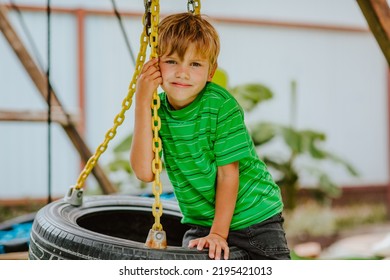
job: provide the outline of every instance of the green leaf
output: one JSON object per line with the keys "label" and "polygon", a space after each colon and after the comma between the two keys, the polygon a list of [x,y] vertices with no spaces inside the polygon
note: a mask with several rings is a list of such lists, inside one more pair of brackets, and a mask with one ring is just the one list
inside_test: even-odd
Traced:
{"label": "green leaf", "polygon": [[263,102],[272,98],[273,94],[271,90],[267,87],[261,84],[255,84],[251,83],[253,84],[248,84],[240,85],[230,89],[231,94],[233,95],[243,108],[245,111],[249,111],[253,109],[257,105]]}
{"label": "green leaf", "polygon": [[132,170],[130,166],[129,160],[121,159],[115,159],[115,160],[108,164],[108,166],[109,170],[113,172],[123,170],[130,174],[132,173]]}
{"label": "green leaf", "polygon": [[257,123],[250,127],[250,133],[253,140],[255,146],[260,145],[261,145],[268,142],[273,139],[276,134],[276,130],[277,126],[271,123],[261,122],[263,123]]}
{"label": "green leaf", "polygon": [[300,154],[303,152],[302,147],[302,136],[295,130],[290,127],[282,126],[280,126],[280,131],[284,141],[288,146],[291,150],[293,154]]}
{"label": "green leaf", "polygon": [[132,139],[132,134],[131,134],[127,136],[113,149],[114,153],[116,153],[129,152],[130,150]]}
{"label": "green leaf", "polygon": [[319,177],[319,189],[324,192],[328,196],[334,198],[340,197],[340,196],[342,192],[338,185],[334,183],[328,175],[324,173],[322,173]]}
{"label": "green leaf", "polygon": [[301,138],[301,142],[302,152],[308,152],[313,158],[318,159],[324,159],[326,156],[326,152],[322,150],[318,147],[319,142],[323,142],[327,139],[324,133],[319,132],[311,130],[304,130],[300,132],[299,133]]}
{"label": "green leaf", "polygon": [[326,156],[328,159],[345,167],[349,173],[351,175],[357,177],[355,176],[359,176],[359,172],[347,161],[340,158],[340,157],[328,152],[326,152]]}

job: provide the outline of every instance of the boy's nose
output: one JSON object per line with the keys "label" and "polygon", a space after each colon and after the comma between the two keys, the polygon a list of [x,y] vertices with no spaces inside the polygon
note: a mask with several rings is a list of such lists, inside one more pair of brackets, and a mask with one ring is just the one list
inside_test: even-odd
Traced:
{"label": "boy's nose", "polygon": [[184,67],[178,67],[177,71],[176,72],[176,77],[179,78],[184,79],[188,79],[189,75],[188,73],[188,69],[187,69]]}

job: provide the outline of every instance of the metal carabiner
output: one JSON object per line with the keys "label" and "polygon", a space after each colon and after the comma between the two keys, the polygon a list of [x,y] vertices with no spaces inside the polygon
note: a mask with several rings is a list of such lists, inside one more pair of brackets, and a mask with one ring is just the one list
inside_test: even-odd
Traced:
{"label": "metal carabiner", "polygon": [[148,37],[150,36],[151,32],[151,8],[152,0],[144,0],[145,11],[144,16],[144,20],[145,32]]}
{"label": "metal carabiner", "polygon": [[187,7],[187,11],[193,13],[195,12],[195,5],[194,0],[188,0]]}

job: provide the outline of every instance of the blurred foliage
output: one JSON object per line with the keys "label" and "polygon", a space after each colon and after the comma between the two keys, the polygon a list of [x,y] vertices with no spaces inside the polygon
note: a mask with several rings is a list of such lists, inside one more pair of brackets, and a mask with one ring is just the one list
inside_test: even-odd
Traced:
{"label": "blurred foliage", "polygon": [[385,204],[361,204],[363,203],[334,207],[325,207],[313,201],[309,201],[296,207],[293,211],[289,210],[285,210],[283,214],[285,220],[284,224],[288,238],[298,237],[303,240],[307,237],[332,236],[336,235],[343,231],[347,230],[352,231],[369,225],[382,224],[387,222],[387,210]]}
{"label": "blurred foliage", "polygon": [[132,134],[129,134],[116,145],[113,150],[113,158],[108,164],[105,168],[108,169],[111,179],[115,185],[120,191],[124,189],[127,185],[133,186],[139,189],[146,189],[147,184],[141,181],[137,180],[130,165],[130,160],[129,156],[132,139]]}
{"label": "blurred foliage", "polygon": [[[258,147],[272,142],[281,141],[288,150],[288,156],[276,155],[259,155],[271,170],[272,169],[278,173],[279,177],[275,179],[277,183],[281,188],[286,208],[291,209],[296,208],[297,193],[301,186],[301,179],[304,174],[308,174],[315,179],[315,192],[319,200],[324,201],[328,199],[337,197],[341,195],[341,191],[339,187],[332,179],[330,175],[320,168],[319,161],[328,161],[341,166],[352,176],[358,176],[358,172],[350,163],[338,156],[322,148],[323,145],[326,140],[326,135],[322,132],[309,129],[300,130],[294,127],[296,104],[296,81],[291,82],[291,123],[287,125],[268,122],[257,122],[249,124],[249,131],[256,147]],[[255,84],[251,83],[229,88],[228,83],[228,77],[226,72],[218,70],[216,77],[213,81],[227,88],[237,100],[246,112],[250,112],[265,101],[272,99],[274,95],[270,89],[262,84]],[[299,159],[304,157],[310,159],[312,164],[305,166],[298,163]]]}

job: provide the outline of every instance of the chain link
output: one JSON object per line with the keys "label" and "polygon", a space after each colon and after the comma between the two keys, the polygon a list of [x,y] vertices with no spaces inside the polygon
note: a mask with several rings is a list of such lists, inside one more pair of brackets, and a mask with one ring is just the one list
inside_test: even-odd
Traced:
{"label": "chain link", "polygon": [[131,106],[136,87],[136,83],[140,72],[145,61],[146,56],[146,52],[148,44],[148,37],[146,34],[146,28],[140,36],[140,48],[136,63],[135,70],[131,81],[129,85],[127,95],[122,102],[122,108],[120,112],[114,119],[114,123],[113,127],[106,132],[104,141],[100,144],[96,150],[94,155],[90,157],[85,166],[83,170],[79,176],[76,184],[74,189],[80,190],[83,186],[87,178],[96,164],[101,154],[105,152],[107,148],[110,141],[115,137],[117,129],[123,122],[125,119],[125,113]]}
{"label": "chain link", "polygon": [[[160,218],[162,215],[163,207],[160,198],[161,193],[162,195],[162,184],[160,180],[160,176],[162,169],[162,164],[161,160],[160,155],[162,149],[161,140],[159,136],[159,131],[161,127],[161,120],[158,114],[158,110],[160,107],[160,99],[156,89],[153,94],[153,99],[151,104],[152,112],[152,120],[153,140],[152,147],[154,154],[154,158],[152,162],[152,170],[154,174],[155,178],[152,187],[153,194],[155,199],[152,208],[152,213],[155,219],[152,229],[158,231],[162,231],[163,228],[160,222]],[[151,49],[151,53],[150,57],[155,59],[158,55],[157,54],[158,24],[159,24],[159,9],[160,9],[158,0],[153,0],[150,6],[150,24],[151,22],[150,31],[149,42]]]}

